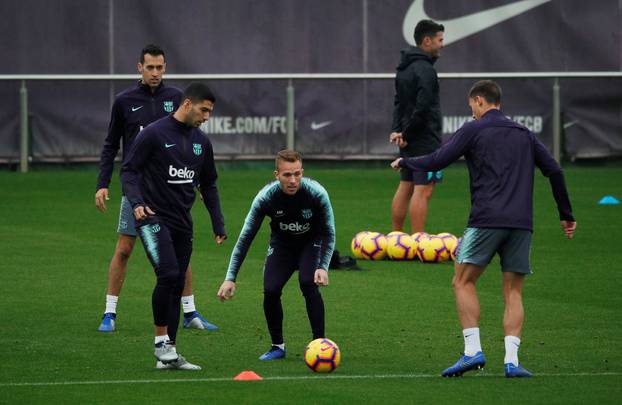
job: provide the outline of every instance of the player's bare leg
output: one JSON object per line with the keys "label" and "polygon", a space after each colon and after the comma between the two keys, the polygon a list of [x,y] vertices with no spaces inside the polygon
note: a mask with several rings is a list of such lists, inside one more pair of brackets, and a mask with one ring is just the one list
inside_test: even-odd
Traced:
{"label": "player's bare leg", "polygon": [[434,187],[434,182],[427,185],[414,185],[414,191],[411,198],[409,210],[411,225],[411,234],[418,232],[425,232],[425,225],[428,213],[429,206],[429,202],[433,193]]}
{"label": "player's bare leg", "polygon": [[116,328],[116,308],[118,300],[125,278],[127,268],[127,264],[134,248],[136,237],[127,235],[120,234],[116,245],[114,253],[109,266],[108,277],[108,285],[106,299],[106,308],[101,322],[98,331],[103,332],[113,332]]}
{"label": "player's bare leg", "polygon": [[392,231],[402,231],[407,213],[410,201],[413,194],[413,182],[400,181],[392,201],[391,211],[392,217]]}
{"label": "player's bare leg", "polygon": [[505,335],[504,341],[505,345],[505,354],[504,361],[506,377],[530,377],[533,375],[520,365],[518,359],[518,351],[521,341],[521,335],[524,318],[524,310],[522,300],[522,291],[525,275],[523,274],[508,272],[503,272],[503,293],[505,304],[503,323]]}
{"label": "player's bare leg", "polygon": [[454,377],[459,376],[468,371],[482,368],[486,363],[486,361],[481,347],[478,324],[480,316],[480,306],[476,290],[476,282],[484,271],[485,267],[475,265],[466,263],[463,264],[455,263],[455,274],[452,283],[455,295],[459,318],[462,326],[465,345],[464,355],[453,365],[443,371],[441,375],[445,377]]}
{"label": "player's bare leg", "polygon": [[522,300],[522,290],[524,282],[524,274],[507,272],[503,272],[503,292],[505,307],[503,322],[504,331],[506,336],[513,336],[520,337],[524,318],[524,310]]}
{"label": "player's bare leg", "polygon": [[193,278],[193,274],[191,265],[189,265],[186,272],[184,288],[182,294],[181,301],[184,314],[184,320],[183,324],[184,328],[211,330],[218,330],[217,326],[207,321],[195,307],[192,282]]}
{"label": "player's bare leg", "polygon": [[120,234],[117,243],[114,254],[109,265],[108,278],[108,285],[107,294],[114,296],[119,296],[126,276],[127,264],[132,253],[137,237]]}

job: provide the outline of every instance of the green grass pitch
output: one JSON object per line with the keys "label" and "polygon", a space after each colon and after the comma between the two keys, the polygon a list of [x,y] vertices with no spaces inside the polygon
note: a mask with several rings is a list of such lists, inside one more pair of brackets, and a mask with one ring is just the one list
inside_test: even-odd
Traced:
{"label": "green grass pitch", "polygon": [[[622,258],[621,247],[622,206],[596,205],[602,195],[622,196],[622,167],[568,167],[565,172],[578,227],[574,241],[564,240],[548,182],[536,171],[535,228],[532,252],[533,275],[525,282],[524,299],[526,314],[519,360],[537,376],[530,380],[507,380],[502,377],[503,349],[501,279],[496,259],[480,281],[479,292],[482,307],[481,332],[488,363],[484,371],[469,373],[460,379],[442,379],[438,373],[457,359],[463,347],[451,286],[451,264],[424,265],[417,262],[360,262],[363,271],[331,271],[329,287],[323,289],[328,337],[337,342],[342,350],[342,366],[330,375],[314,375],[305,366],[301,355],[311,335],[302,297],[294,277],[283,292],[288,359],[266,364],[256,359],[270,345],[262,310],[261,271],[269,233],[266,220],[242,268],[235,300],[223,304],[216,300],[216,291],[224,276],[229,257],[253,196],[271,177],[271,167],[265,165],[256,170],[221,167],[219,185],[229,237],[224,246],[214,246],[207,212],[199,201],[195,204],[194,285],[197,307],[221,330],[214,332],[179,330],[178,349],[190,360],[204,366],[201,372],[155,371],[150,300],[154,277],[140,244],[132,257],[118,307],[118,330],[110,335],[96,332],[104,306],[108,262],[114,249],[120,189],[117,177],[113,180],[108,214],[100,214],[93,205],[96,171],[57,169],[20,174],[0,171],[0,332],[0,403],[68,403],[91,404],[136,403],[334,403],[509,403],[620,403],[622,396]],[[308,163],[306,174],[320,181],[329,192],[335,210],[338,249],[346,255],[352,236],[360,230],[390,231],[390,203],[398,177],[388,169],[330,167]],[[428,231],[461,234],[469,211],[468,175],[463,164],[447,169],[444,183],[435,190],[428,219]],[[231,379],[243,370],[253,370],[266,379],[260,382],[236,382]]]}

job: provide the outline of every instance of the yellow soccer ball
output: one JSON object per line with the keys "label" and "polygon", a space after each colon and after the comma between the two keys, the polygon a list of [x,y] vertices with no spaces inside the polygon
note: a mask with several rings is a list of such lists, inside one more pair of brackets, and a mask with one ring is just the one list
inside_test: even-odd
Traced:
{"label": "yellow soccer ball", "polygon": [[313,371],[319,373],[329,373],[335,370],[340,365],[341,357],[340,349],[331,339],[321,338],[310,342],[305,349],[304,358],[306,365]]}
{"label": "yellow soccer ball", "polygon": [[448,260],[450,256],[450,254],[445,245],[442,239],[435,235],[430,235],[427,237],[421,238],[417,249],[418,253],[418,258],[423,262],[429,263],[436,262],[440,262]]}
{"label": "yellow soccer ball", "polygon": [[364,236],[361,242],[361,254],[364,259],[375,260],[381,260],[386,257],[387,239],[385,235],[377,232],[370,232]]}
{"label": "yellow soccer ball", "polygon": [[457,244],[458,238],[452,234],[448,233],[441,233],[436,236],[442,239],[448,251],[449,251],[451,260],[455,260],[454,255],[455,250],[457,246]]}
{"label": "yellow soccer ball", "polygon": [[364,237],[365,236],[371,232],[366,231],[362,231],[362,232],[357,233],[354,237],[351,242],[351,251],[353,255],[356,259],[362,259],[364,258],[361,252],[361,242]]}
{"label": "yellow soccer ball", "polygon": [[389,259],[396,260],[412,260],[416,255],[416,245],[410,235],[402,232],[392,232],[387,235],[387,255]]}

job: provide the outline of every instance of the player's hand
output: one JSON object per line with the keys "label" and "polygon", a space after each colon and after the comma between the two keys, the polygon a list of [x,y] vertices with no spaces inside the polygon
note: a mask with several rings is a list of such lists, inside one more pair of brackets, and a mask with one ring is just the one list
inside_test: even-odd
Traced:
{"label": "player's hand", "polygon": [[402,134],[398,132],[392,132],[389,137],[390,144],[391,143],[393,143],[398,144],[398,140],[402,138]]}
{"label": "player's hand", "polygon": [[225,280],[220,287],[218,292],[217,295],[220,300],[223,301],[233,298],[234,294],[235,294],[236,286],[235,282],[227,280]]}
{"label": "player's hand", "polygon": [[314,277],[314,281],[316,285],[321,286],[327,286],[329,283],[328,272],[324,269],[317,269],[315,272]]}
{"label": "player's hand", "polygon": [[101,188],[96,192],[95,197],[95,204],[98,210],[102,212],[106,212],[107,211],[107,207],[106,206],[105,201],[109,200],[109,189],[107,188]]}
{"label": "player's hand", "polygon": [[560,223],[563,231],[568,239],[572,239],[573,237],[574,232],[576,228],[576,222],[574,221],[569,221],[562,220]]}
{"label": "player's hand", "polygon": [[136,220],[138,221],[142,220],[146,218],[150,215],[155,215],[155,212],[151,210],[148,206],[144,206],[140,205],[134,208],[134,215]]}
{"label": "player's hand", "polygon": [[399,165],[399,164],[402,159],[403,158],[396,158],[391,164],[391,168],[396,171],[399,171],[401,169]]}
{"label": "player's hand", "polygon": [[226,235],[217,235],[215,236],[215,240],[217,244],[217,245],[221,245],[227,237]]}

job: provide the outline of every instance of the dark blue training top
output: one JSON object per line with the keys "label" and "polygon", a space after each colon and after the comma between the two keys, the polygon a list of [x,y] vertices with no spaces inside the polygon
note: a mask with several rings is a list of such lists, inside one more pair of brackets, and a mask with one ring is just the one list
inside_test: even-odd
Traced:
{"label": "dark blue training top", "polygon": [[216,186],[217,175],[211,143],[205,134],[197,128],[187,126],[170,115],[151,124],[138,134],[123,164],[121,171],[121,179],[124,193],[134,208],[139,205],[148,206],[170,227],[184,232],[192,232],[192,220],[190,211],[195,198],[195,186],[199,189],[210,215],[214,234],[219,235],[226,235],[224,227],[224,219],[221,211],[218,190]]}
{"label": "dark blue training top", "polygon": [[165,86],[162,81],[153,93],[148,85],[138,82],[136,86],[129,88],[117,95],[113,104],[107,136],[103,145],[100,161],[100,171],[97,183],[97,189],[108,188],[112,175],[114,162],[122,139],[124,160],[136,136],[144,127],[176,110],[179,106],[183,92],[174,87]]}
{"label": "dark blue training top", "polygon": [[434,153],[422,157],[405,159],[400,162],[400,166],[412,169],[431,171],[441,170],[464,155],[467,162],[470,178],[471,202],[471,211],[468,223],[469,227],[490,228],[494,227],[532,230],[532,210],[534,175],[534,167],[538,167],[545,177],[549,177],[560,215],[560,219],[574,222],[561,168],[541,142],[529,130],[506,117],[497,108],[487,111],[479,120],[468,122],[454,134],[450,140]]}
{"label": "dark blue training top", "polygon": [[319,183],[311,179],[303,177],[298,191],[293,195],[289,195],[283,192],[278,181],[271,182],[260,191],[254,199],[232,254],[225,280],[235,281],[239,270],[245,258],[249,248],[261,225],[265,216],[271,217],[271,243],[294,247],[310,242],[320,246],[320,260],[317,268],[328,270],[335,243],[335,229],[333,212],[328,193]]}

